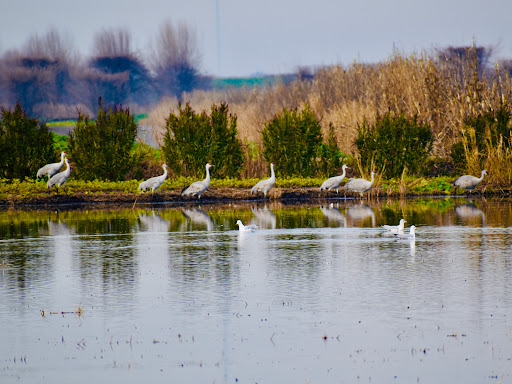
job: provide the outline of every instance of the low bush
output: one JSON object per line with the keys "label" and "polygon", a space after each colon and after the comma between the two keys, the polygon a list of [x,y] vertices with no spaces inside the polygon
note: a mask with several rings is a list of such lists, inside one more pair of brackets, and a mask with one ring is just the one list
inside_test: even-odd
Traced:
{"label": "low bush", "polygon": [[380,170],[385,170],[385,178],[397,178],[401,176],[405,169],[410,174],[421,174],[424,170],[424,166],[428,155],[432,148],[433,142],[433,136],[429,127],[425,124],[418,123],[416,117],[409,120],[403,115],[393,116],[388,112],[383,116],[377,116],[373,125],[368,124],[365,119],[358,129],[358,134],[355,143],[359,152],[361,164],[364,168],[373,165]]}
{"label": "low bush", "polygon": [[318,156],[321,160],[318,166],[317,176],[322,176],[326,177],[333,176],[337,173],[342,166],[346,160],[345,154],[339,150],[337,143],[337,139],[334,132],[334,128],[331,122],[329,125],[329,131],[328,135],[327,142],[320,145],[319,150],[319,156]]}
{"label": "low bush", "polygon": [[178,106],[178,113],[171,113],[167,120],[167,124],[162,151],[168,165],[176,174],[196,177],[204,175],[206,162],[216,165],[213,171],[216,177],[238,177],[243,167],[245,160],[241,142],[237,136],[237,116],[229,114],[228,104],[212,105],[210,116],[204,111],[198,115],[192,108],[188,102],[184,107],[180,102]]}
{"label": "low bush", "polygon": [[56,162],[58,157],[53,148],[53,133],[50,131],[45,123],[40,123],[38,119],[28,117],[20,103],[17,103],[13,110],[1,108],[0,129],[0,177],[9,178],[9,179],[16,178],[22,180],[26,177],[35,177],[37,170],[41,167],[48,163]]}
{"label": "low bush", "polygon": [[306,103],[301,111],[296,108],[292,110],[284,109],[266,124],[262,132],[263,154],[265,160],[276,163],[276,174],[290,177],[297,176],[308,177],[315,176],[319,170],[322,174],[331,173],[340,166],[340,157],[344,156],[338,149],[332,124],[329,131],[330,135],[326,145],[323,141],[320,122]]}
{"label": "low bush", "polygon": [[108,110],[104,109],[100,98],[96,120],[92,120],[87,116],[80,113],[74,130],[70,135],[68,142],[71,159],[75,165],[73,171],[76,177],[85,180],[92,180],[96,179],[116,181],[124,179],[126,174],[134,167],[137,159],[133,155],[132,151],[135,143],[137,132],[137,125],[134,120],[134,116],[130,114],[130,110],[115,106]]}

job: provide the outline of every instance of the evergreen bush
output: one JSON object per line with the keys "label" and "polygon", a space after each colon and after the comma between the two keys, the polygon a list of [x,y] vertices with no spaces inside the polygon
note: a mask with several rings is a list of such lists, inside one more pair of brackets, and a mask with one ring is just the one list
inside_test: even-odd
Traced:
{"label": "evergreen bush", "polygon": [[268,162],[274,162],[276,165],[276,173],[288,176],[300,176],[307,177],[315,175],[318,168],[318,164],[317,157],[321,151],[320,147],[323,141],[320,122],[315,115],[306,104],[300,113],[297,108],[291,110],[283,109],[282,113],[278,114],[266,124],[262,132],[263,151],[263,155]]}
{"label": "evergreen bush", "polygon": [[379,169],[385,169],[386,178],[401,177],[405,166],[408,173],[418,174],[423,172],[425,163],[433,144],[433,135],[428,125],[418,123],[416,116],[409,120],[402,114],[398,116],[392,116],[389,111],[383,116],[377,116],[374,125],[369,125],[365,119],[358,129],[358,133],[355,143],[359,153],[362,167],[369,167],[373,165]]}
{"label": "evergreen bush", "polygon": [[94,180],[94,179],[115,181],[124,180],[125,175],[135,166],[136,160],[132,152],[135,142],[138,128],[133,116],[128,109],[123,109],[122,105],[118,107],[110,108],[107,112],[104,108],[100,97],[96,120],[92,120],[87,116],[80,113],[74,130],[70,135],[68,142],[71,159],[75,165],[74,174],[82,180]]}
{"label": "evergreen bush", "polygon": [[212,106],[210,116],[204,111],[199,114],[195,113],[188,102],[184,107],[180,102],[178,106],[178,114],[172,112],[167,120],[167,124],[162,151],[169,167],[177,174],[196,177],[204,175],[205,163],[210,162],[215,165],[214,170],[216,177],[238,177],[246,160],[242,150],[242,143],[237,137],[237,116],[229,114],[228,105],[224,103]]}
{"label": "evergreen bush", "polygon": [[329,130],[327,142],[320,145],[320,151],[319,156],[321,160],[318,171],[318,176],[328,177],[336,175],[339,170],[342,166],[346,158],[345,154],[339,150],[336,137],[334,133],[334,128],[331,122],[329,125]]}
{"label": "evergreen bush", "polygon": [[20,103],[18,102],[12,111],[1,107],[0,132],[0,177],[12,179],[15,178],[22,180],[26,177],[34,177],[38,169],[48,163],[53,163],[58,161],[59,154],[55,153],[53,146],[53,133],[50,131],[45,123],[41,123],[35,118],[28,118]]}

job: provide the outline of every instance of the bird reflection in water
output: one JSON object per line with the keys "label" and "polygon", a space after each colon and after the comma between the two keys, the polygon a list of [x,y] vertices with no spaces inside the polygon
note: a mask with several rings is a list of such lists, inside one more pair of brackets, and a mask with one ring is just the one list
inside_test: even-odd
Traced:
{"label": "bird reflection in water", "polygon": [[367,219],[371,217],[372,227],[376,227],[375,218],[375,214],[372,208],[365,204],[357,204],[349,207],[347,211],[347,214],[349,218],[357,223],[361,222]]}
{"label": "bird reflection in water", "polygon": [[333,222],[338,224],[343,227],[347,227],[347,219],[345,215],[338,209],[339,204],[336,204],[336,208],[332,202],[329,206],[321,206],[320,209],[321,211],[328,220],[329,222]]}
{"label": "bird reflection in water", "polygon": [[200,207],[194,208],[182,208],[182,214],[189,220],[194,224],[202,225],[206,226],[208,231],[213,231],[213,223],[209,215]]}
{"label": "bird reflection in water", "polygon": [[151,215],[144,213],[139,214],[139,220],[143,229],[148,232],[167,232],[169,229],[169,222],[165,220],[155,211],[151,211]]}
{"label": "bird reflection in water", "polygon": [[277,228],[276,227],[277,220],[275,214],[271,210],[267,208],[265,204],[263,208],[257,207],[252,206],[252,211],[256,219],[259,228],[273,229]]}
{"label": "bird reflection in water", "polygon": [[64,222],[63,222],[58,217],[56,221],[49,219],[48,220],[48,225],[49,235],[56,236],[67,236],[71,235],[71,230],[68,225]]}
{"label": "bird reflection in water", "polygon": [[465,221],[469,221],[473,220],[477,218],[481,218],[482,225],[486,224],[485,223],[485,216],[484,212],[477,207],[471,202],[466,204],[460,205],[455,207],[454,211],[458,217]]}

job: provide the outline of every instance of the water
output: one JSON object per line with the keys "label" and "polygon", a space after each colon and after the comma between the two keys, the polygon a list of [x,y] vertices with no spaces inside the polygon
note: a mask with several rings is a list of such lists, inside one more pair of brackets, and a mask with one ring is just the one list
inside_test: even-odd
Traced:
{"label": "water", "polygon": [[[279,383],[366,383],[385,382],[408,383],[491,383],[510,382],[512,371],[512,206],[510,201],[467,201],[441,198],[403,201],[377,201],[361,204],[353,200],[325,201],[321,204],[289,206],[278,204],[168,207],[106,210],[89,208],[55,211],[25,210],[0,211],[0,257],[3,263],[0,275],[0,383],[110,382]],[[401,216],[418,227],[416,241],[400,240],[380,229],[381,224],[397,224]],[[235,220],[257,223],[261,228],[253,233],[239,234]]]}

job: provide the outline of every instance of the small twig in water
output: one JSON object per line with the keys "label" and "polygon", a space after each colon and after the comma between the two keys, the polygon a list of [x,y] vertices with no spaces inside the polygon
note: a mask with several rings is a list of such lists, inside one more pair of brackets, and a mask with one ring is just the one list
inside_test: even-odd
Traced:
{"label": "small twig in water", "polygon": [[275,331],[270,338],[270,340],[274,346],[276,345],[274,341],[273,342],[273,338],[275,334]]}

